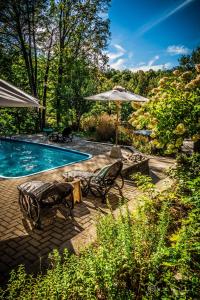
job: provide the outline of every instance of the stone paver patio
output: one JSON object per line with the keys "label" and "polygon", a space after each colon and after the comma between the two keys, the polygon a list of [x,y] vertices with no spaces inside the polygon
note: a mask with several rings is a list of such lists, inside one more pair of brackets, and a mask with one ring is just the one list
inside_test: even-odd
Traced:
{"label": "stone paver patio", "polygon": [[[33,271],[44,264],[49,253],[53,248],[62,249],[66,247],[75,252],[87,243],[94,238],[94,224],[99,215],[110,213],[106,205],[102,204],[100,199],[95,199],[91,196],[84,198],[82,202],[76,204],[73,213],[73,218],[70,217],[67,209],[62,205],[43,211],[42,216],[42,220],[43,230],[33,230],[28,222],[22,218],[18,203],[18,195],[17,186],[23,182],[30,180],[41,180],[45,181],[62,180],[62,175],[64,171],[75,169],[79,169],[92,171],[114,161],[109,156],[110,145],[93,143],[78,139],[73,142],[62,146],[86,152],[94,155],[90,160],[65,167],[24,178],[4,180],[0,180],[0,280],[5,280],[10,270],[20,264],[25,264],[27,271]],[[154,178],[158,180],[165,177],[162,171],[174,163],[173,159],[168,159],[156,157],[150,157],[149,164]],[[127,181],[124,186],[123,193],[126,198],[132,202],[132,209],[137,203],[136,197],[137,191],[133,183]],[[110,203],[114,211],[118,206],[118,195],[112,192],[109,196]],[[30,136],[29,138],[38,142],[45,141],[44,136]]]}

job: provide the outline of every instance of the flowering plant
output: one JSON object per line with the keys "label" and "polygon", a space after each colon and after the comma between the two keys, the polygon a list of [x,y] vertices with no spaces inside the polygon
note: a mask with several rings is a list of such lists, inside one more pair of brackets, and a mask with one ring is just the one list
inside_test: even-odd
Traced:
{"label": "flowering plant", "polygon": [[161,78],[159,82],[158,87],[153,89],[151,93],[151,101],[135,112],[134,112],[130,121],[136,129],[148,129],[152,130],[152,147],[161,149],[167,154],[177,153],[182,146],[184,138],[192,138],[193,141],[198,141],[200,138],[200,65],[196,65],[195,70],[191,71],[182,72],[179,70],[175,70],[170,76]]}

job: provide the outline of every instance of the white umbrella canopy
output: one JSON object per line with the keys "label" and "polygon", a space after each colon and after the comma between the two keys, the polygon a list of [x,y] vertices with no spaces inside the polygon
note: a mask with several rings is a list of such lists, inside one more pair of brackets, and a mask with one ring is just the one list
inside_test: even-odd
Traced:
{"label": "white umbrella canopy", "polygon": [[0,80],[0,107],[41,107],[39,103],[38,104],[38,99],[35,98],[9,83],[1,79]]}
{"label": "white umbrella canopy", "polygon": [[144,97],[133,93],[128,91],[126,91],[126,89],[120,86],[115,86],[112,90],[95,95],[84,98],[87,100],[98,101],[114,101],[116,105],[117,109],[116,131],[116,147],[118,143],[118,130],[121,107],[121,104],[124,102],[128,102],[132,101],[137,102],[143,102],[143,103],[148,101],[148,99]]}
{"label": "white umbrella canopy", "polygon": [[129,101],[144,102],[148,101],[148,99],[139,95],[133,93],[128,91],[126,91],[126,89],[120,86],[116,86],[112,90],[95,95],[84,98],[88,100],[99,101],[116,101],[125,102]]}

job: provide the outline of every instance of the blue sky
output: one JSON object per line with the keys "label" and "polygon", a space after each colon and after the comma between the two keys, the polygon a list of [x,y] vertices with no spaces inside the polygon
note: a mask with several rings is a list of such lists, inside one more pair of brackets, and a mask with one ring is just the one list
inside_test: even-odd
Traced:
{"label": "blue sky", "polygon": [[111,23],[111,39],[109,44],[107,53],[109,57],[109,63],[112,68],[121,69],[129,69],[136,71],[140,69],[144,70],[153,69],[155,70],[165,68],[170,68],[178,65],[178,59],[183,54],[189,54],[196,47],[200,44],[200,0],[112,0],[111,6],[109,10],[109,16]]}

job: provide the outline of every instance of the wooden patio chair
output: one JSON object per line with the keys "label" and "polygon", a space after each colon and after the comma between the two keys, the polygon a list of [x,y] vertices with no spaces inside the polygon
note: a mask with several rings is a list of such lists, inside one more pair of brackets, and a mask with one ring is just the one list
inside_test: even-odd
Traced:
{"label": "wooden patio chair", "polygon": [[57,204],[63,203],[68,207],[71,215],[71,211],[74,207],[73,188],[71,184],[54,181],[54,182],[33,181],[29,181],[22,184],[18,186],[19,194],[19,202],[20,208],[25,218],[29,219],[35,228],[41,229],[41,221],[40,216],[41,208],[46,207],[51,207]]}
{"label": "wooden patio chair", "polygon": [[62,132],[63,133],[53,133],[49,135],[49,141],[61,143],[64,142],[72,142],[73,140],[73,134],[72,127],[65,127]]}
{"label": "wooden patio chair", "polygon": [[[109,192],[112,188],[117,189],[121,197],[123,197],[122,190],[122,189],[124,185],[124,181],[123,177],[121,173],[123,165],[122,161],[118,161],[110,165],[108,165],[97,171],[93,173],[91,172],[77,171],[79,170],[64,173],[63,176],[66,180],[72,180],[76,178],[80,179],[81,181],[83,195],[86,196],[90,191],[94,196],[98,197],[102,197],[102,202],[105,203],[106,201],[106,197]],[[121,180],[121,184],[118,183],[117,180],[120,176]]]}

